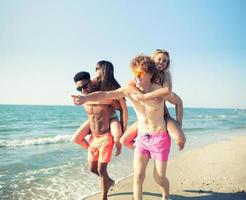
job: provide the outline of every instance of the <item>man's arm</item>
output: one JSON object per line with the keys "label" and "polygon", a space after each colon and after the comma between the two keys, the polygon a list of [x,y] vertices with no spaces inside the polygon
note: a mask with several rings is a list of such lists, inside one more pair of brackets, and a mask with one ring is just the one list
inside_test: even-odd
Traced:
{"label": "man's arm", "polygon": [[123,87],[116,90],[108,91],[100,91],[91,93],[85,96],[73,95],[72,96],[73,100],[75,105],[81,105],[89,101],[96,101],[108,99],[116,99],[121,98],[127,96],[127,88],[125,87]]}
{"label": "man's arm", "polygon": [[175,105],[176,117],[177,122],[179,123],[180,127],[182,127],[183,111],[183,103],[180,97],[176,94],[172,92],[172,93],[165,98],[169,103],[170,101],[170,103]]}
{"label": "man's arm", "polygon": [[[92,105],[90,104],[97,105],[112,105],[114,101],[115,100],[109,99],[105,99],[107,100],[94,101],[90,101],[86,102],[86,105]],[[84,96],[86,96],[85,94]]]}

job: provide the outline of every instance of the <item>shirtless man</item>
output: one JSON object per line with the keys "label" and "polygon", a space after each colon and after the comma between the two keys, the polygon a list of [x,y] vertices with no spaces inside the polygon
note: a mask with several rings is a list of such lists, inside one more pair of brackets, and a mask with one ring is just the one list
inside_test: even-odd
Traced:
{"label": "shirtless man", "polygon": [[[103,102],[98,103],[94,104],[92,102],[89,104],[85,104],[84,106],[89,118],[90,128],[91,133],[88,143],[83,137],[82,142],[82,146],[88,150],[88,167],[91,172],[99,176],[102,193],[102,200],[107,200],[107,194],[109,189],[115,182],[108,176],[107,169],[107,165],[110,161],[114,144],[114,140],[112,135],[110,132],[110,123],[112,112],[114,111],[114,107],[110,104],[103,104]],[[82,92],[87,94],[93,91],[93,83],[90,79],[90,74],[86,72],[80,72],[75,75],[74,80],[78,90],[82,91]]]}
{"label": "shirtless man", "polygon": [[[145,175],[145,171],[150,158],[154,159],[154,179],[161,189],[163,200],[169,200],[169,182],[166,176],[166,172],[168,156],[170,149],[170,138],[167,132],[164,118],[163,117],[164,110],[159,108],[164,108],[164,98],[159,98],[165,96],[161,91],[156,98],[151,99],[143,98],[139,101],[131,97],[131,93],[136,93],[135,89],[129,86],[123,87],[116,90],[103,92],[98,92],[92,93],[86,96],[80,96],[72,95],[75,104],[80,105],[88,101],[93,101],[107,99],[114,99],[124,97],[129,98],[133,105],[137,116],[138,130],[138,134],[135,145],[134,156],[134,172],[133,191],[135,200],[142,200],[142,188]],[[131,68],[135,77],[136,87],[140,89],[144,93],[152,92],[156,90],[161,90],[162,86],[154,83],[154,75],[156,71],[155,63],[147,56],[140,55],[134,58],[131,63]],[[168,95],[170,99],[173,95],[172,93]]]}

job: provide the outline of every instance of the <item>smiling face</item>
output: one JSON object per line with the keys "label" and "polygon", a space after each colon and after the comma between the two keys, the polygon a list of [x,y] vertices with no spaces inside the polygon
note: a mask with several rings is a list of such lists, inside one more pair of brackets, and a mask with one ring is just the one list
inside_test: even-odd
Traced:
{"label": "smiling face", "polygon": [[164,70],[167,66],[169,59],[167,55],[163,53],[159,53],[154,57],[154,61],[158,70],[159,71],[160,71]]}
{"label": "smiling face", "polygon": [[153,61],[149,56],[139,55],[132,60],[131,64],[131,68],[135,79],[136,85],[139,89],[144,90],[148,87],[148,85],[151,81],[151,79],[153,75],[156,71],[155,63]]}
{"label": "smiling face", "polygon": [[135,79],[136,85],[137,87],[141,87],[147,83],[151,81],[150,80],[152,76],[152,75],[144,71],[141,67],[141,66],[137,67],[133,69],[133,74]]}
{"label": "smiling face", "polygon": [[97,78],[102,77],[103,73],[102,72],[102,67],[98,65],[96,65],[96,72],[95,77]]}
{"label": "smiling face", "polygon": [[80,80],[76,82],[75,81],[76,87],[76,89],[82,93],[83,94],[87,94],[91,92],[92,90],[92,83],[90,79],[83,79],[81,80]]}

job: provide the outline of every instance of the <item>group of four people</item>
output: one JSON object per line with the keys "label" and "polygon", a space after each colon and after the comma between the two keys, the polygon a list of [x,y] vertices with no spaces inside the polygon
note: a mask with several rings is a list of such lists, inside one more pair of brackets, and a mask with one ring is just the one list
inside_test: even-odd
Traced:
{"label": "group of four people", "polygon": [[[182,124],[183,108],[182,101],[172,90],[171,76],[169,70],[170,62],[169,53],[164,50],[158,49],[152,53],[151,57],[143,55],[136,56],[131,62],[131,69],[135,79],[131,81],[125,87],[121,87],[114,77],[114,71],[112,63],[105,61],[98,62],[96,66],[96,77],[91,80],[89,72],[80,72],[75,75],[74,79],[77,89],[84,95],[72,95],[75,106],[84,104],[89,120],[84,123],[74,134],[74,141],[84,148],[88,150],[88,156],[89,170],[99,176],[101,184],[102,200],[107,200],[108,189],[115,183],[109,176],[107,172],[107,165],[111,158],[114,142],[116,147],[116,156],[120,154],[122,144],[130,148],[134,148],[134,171],[133,192],[135,200],[142,200],[142,187],[145,175],[145,171],[150,158],[154,159],[154,179],[161,189],[163,200],[169,199],[169,182],[166,176],[166,172],[168,156],[170,149],[170,135],[178,145],[180,150],[184,148],[185,138],[181,128]],[[137,116],[137,122],[132,125],[127,129],[127,108],[124,97],[127,97],[132,103]],[[166,100],[175,105],[176,111],[176,120],[171,118],[165,105]],[[115,110],[119,110],[121,113],[120,121],[117,116]],[[84,137],[91,132],[88,142]]]}

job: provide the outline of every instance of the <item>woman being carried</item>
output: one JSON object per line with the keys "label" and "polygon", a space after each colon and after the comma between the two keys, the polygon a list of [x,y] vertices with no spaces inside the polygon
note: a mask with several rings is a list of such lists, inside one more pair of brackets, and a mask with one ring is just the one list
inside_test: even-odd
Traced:
{"label": "woman being carried", "polygon": [[[158,49],[152,53],[151,59],[155,62],[158,72],[155,79],[157,83],[163,86],[163,88],[152,92],[143,94],[134,86],[138,84],[138,79],[135,79],[135,82],[130,82],[129,85],[136,88],[136,95],[131,94],[133,98],[140,100],[145,100],[150,99],[156,97],[161,93],[165,95],[169,95],[172,88],[171,76],[169,71],[170,65],[170,59],[169,54],[166,50]],[[165,103],[164,106],[164,117],[168,131],[170,135],[175,141],[179,147],[179,150],[182,150],[184,147],[186,139],[184,134],[181,128],[182,126],[183,110],[183,106],[182,101],[180,97],[174,93],[172,93],[172,97],[165,99],[170,103],[175,105],[176,115],[176,120],[172,118],[169,113]],[[124,133],[120,140],[122,144],[129,148],[133,148],[134,140],[137,135],[137,122],[133,123]]]}
{"label": "woman being carried", "polygon": [[[126,103],[124,98],[119,98],[121,99],[113,100],[106,100],[97,102],[93,102],[93,104],[97,103],[98,104],[106,104],[113,105],[116,109],[120,111],[120,122],[118,118],[116,111],[113,112],[111,118],[110,124],[110,128],[112,135],[114,138],[114,140],[116,148],[116,154],[114,155],[118,156],[121,152],[121,147],[120,138],[122,134],[126,129],[127,128],[128,112]],[[96,91],[103,91],[114,90],[120,87],[119,83],[116,80],[114,76],[114,67],[112,63],[111,62],[102,60],[97,63],[96,68],[96,77],[92,80],[94,89]],[[84,137],[90,132],[90,127],[89,120],[87,120],[77,129],[73,135],[73,141],[77,144],[84,148],[83,141]]]}

